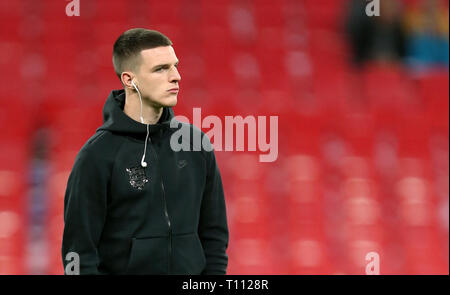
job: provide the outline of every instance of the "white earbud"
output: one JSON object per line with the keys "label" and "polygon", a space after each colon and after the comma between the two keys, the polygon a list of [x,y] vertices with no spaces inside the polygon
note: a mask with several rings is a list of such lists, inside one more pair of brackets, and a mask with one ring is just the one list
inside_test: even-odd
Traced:
{"label": "white earbud", "polygon": [[131,82],[131,83],[136,90],[138,91],[137,87],[133,79]]}

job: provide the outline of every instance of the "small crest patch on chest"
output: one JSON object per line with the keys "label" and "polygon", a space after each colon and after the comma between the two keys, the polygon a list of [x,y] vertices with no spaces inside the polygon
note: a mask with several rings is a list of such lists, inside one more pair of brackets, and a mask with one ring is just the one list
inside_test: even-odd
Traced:
{"label": "small crest patch on chest", "polygon": [[140,166],[134,166],[136,167],[126,168],[126,170],[129,176],[129,182],[132,187],[141,190],[143,189],[145,185],[149,180],[146,175],[145,172],[144,168]]}

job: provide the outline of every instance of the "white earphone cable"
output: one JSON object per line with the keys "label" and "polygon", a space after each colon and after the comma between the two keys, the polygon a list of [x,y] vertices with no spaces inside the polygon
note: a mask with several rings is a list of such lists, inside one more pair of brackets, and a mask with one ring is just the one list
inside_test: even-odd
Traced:
{"label": "white earphone cable", "polygon": [[[149,124],[146,124],[147,131],[146,136],[143,155],[141,162],[141,166],[145,168],[146,166],[147,168],[147,164],[145,161],[146,151],[147,147],[147,143],[149,135]],[[142,97],[140,92],[138,88],[134,82],[134,80],[132,80],[132,84],[138,93],[140,101],[140,115],[141,123],[144,124],[145,124],[143,117],[143,110]]]}

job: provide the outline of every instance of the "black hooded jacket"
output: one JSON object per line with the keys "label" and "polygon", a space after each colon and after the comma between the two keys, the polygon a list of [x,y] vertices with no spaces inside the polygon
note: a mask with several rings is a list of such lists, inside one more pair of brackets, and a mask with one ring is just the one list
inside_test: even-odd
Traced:
{"label": "black hooded jacket", "polygon": [[[164,108],[161,118],[157,124],[147,125],[134,121],[123,112],[125,94],[123,90],[113,90],[109,96],[103,109],[104,123],[85,144],[78,154],[68,180],[64,203],[64,230],[62,246],[62,258],[64,267],[70,262],[65,255],[71,252],[78,253],[80,260],[80,274],[225,274],[228,260],[226,252],[228,244],[228,231],[224,195],[220,173],[215,158],[214,152],[203,149],[199,151],[173,151],[170,145],[171,135],[185,123],[179,123],[177,128],[170,128],[170,121],[175,116],[171,108]],[[191,134],[196,133],[203,139],[204,133],[189,123]],[[140,163],[144,154],[147,165],[144,169]],[[145,146],[146,135],[148,140]]]}

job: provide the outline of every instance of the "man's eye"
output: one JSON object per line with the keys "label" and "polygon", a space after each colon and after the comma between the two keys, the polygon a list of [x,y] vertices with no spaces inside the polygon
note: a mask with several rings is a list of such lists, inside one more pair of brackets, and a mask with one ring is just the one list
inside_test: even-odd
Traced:
{"label": "man's eye", "polygon": [[163,70],[162,66],[161,68],[157,68],[155,71],[159,72]]}

